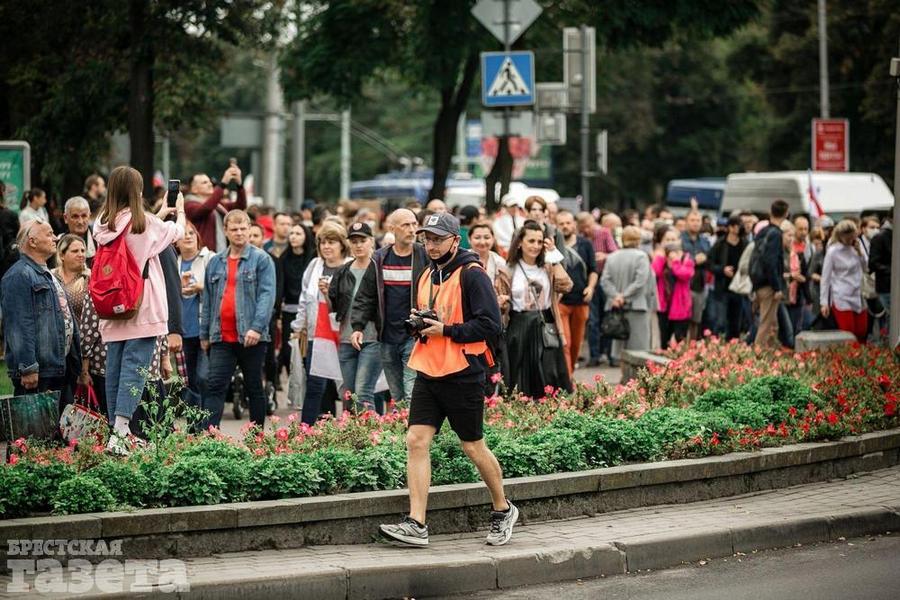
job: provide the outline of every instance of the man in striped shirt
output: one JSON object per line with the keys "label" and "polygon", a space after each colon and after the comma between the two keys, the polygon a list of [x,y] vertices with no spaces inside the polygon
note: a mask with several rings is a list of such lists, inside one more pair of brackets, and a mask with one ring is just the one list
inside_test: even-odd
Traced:
{"label": "man in striped shirt", "polygon": [[416,373],[406,366],[414,344],[414,339],[407,334],[404,327],[404,321],[409,318],[413,298],[417,292],[416,283],[429,262],[423,246],[415,241],[418,224],[415,214],[407,209],[396,209],[388,218],[388,228],[393,233],[395,242],[378,250],[362,280],[351,310],[351,324],[353,331],[351,342],[357,349],[361,348],[366,323],[375,322],[381,350],[383,370],[393,399],[398,402],[409,402]]}

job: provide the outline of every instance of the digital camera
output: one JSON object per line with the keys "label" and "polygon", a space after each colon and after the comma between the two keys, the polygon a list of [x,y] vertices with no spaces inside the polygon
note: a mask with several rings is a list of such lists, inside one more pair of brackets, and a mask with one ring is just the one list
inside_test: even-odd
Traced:
{"label": "digital camera", "polygon": [[430,326],[428,323],[425,323],[424,319],[439,320],[439,317],[434,310],[429,309],[427,310],[413,310],[409,319],[404,321],[404,326],[408,335],[415,337],[421,337],[420,332]]}

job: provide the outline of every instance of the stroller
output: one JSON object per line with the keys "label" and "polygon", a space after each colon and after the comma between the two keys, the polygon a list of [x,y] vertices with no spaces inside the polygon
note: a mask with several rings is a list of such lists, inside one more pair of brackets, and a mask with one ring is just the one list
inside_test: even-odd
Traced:
{"label": "stroller", "polygon": [[[228,391],[227,398],[231,399],[233,406],[232,412],[235,420],[242,420],[245,410],[249,408],[249,400],[245,388],[243,375],[239,367],[237,367],[230,383]],[[267,402],[267,408],[266,412],[267,416],[271,416],[276,412],[278,405],[275,387],[272,382],[265,382],[264,387],[264,392]]]}

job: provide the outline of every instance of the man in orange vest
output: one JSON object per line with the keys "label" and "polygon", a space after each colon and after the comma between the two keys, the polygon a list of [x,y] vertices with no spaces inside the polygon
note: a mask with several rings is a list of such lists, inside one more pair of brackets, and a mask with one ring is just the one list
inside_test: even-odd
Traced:
{"label": "man in orange vest", "polygon": [[[458,247],[461,241],[459,221],[450,213],[437,213],[426,217],[418,233],[424,234],[426,251],[431,263],[418,280],[416,305],[406,328],[417,338],[408,365],[417,372],[411,398],[407,444],[408,451],[407,478],[410,496],[410,515],[399,524],[381,524],[380,533],[391,542],[408,546],[427,546],[428,536],[425,515],[431,476],[430,447],[433,437],[440,429],[445,418],[461,440],[462,449],[477,468],[492,497],[491,529],[486,542],[491,545],[502,545],[508,542],[518,517],[518,509],[505,498],[500,465],[483,440],[484,391],[488,369],[494,362],[486,341],[496,339],[501,330],[500,311],[493,285],[475,253]],[[419,313],[429,310],[438,318],[421,317]]]}

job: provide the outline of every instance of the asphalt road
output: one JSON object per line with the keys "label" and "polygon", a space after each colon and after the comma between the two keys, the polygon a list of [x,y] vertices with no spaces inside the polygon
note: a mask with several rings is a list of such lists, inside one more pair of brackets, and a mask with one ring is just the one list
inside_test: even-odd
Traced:
{"label": "asphalt road", "polygon": [[793,600],[797,599],[824,600],[897,600],[900,596],[900,534],[855,539],[712,560],[703,565],[696,563],[678,568],[603,578],[471,594],[464,596],[468,600],[597,600]]}

